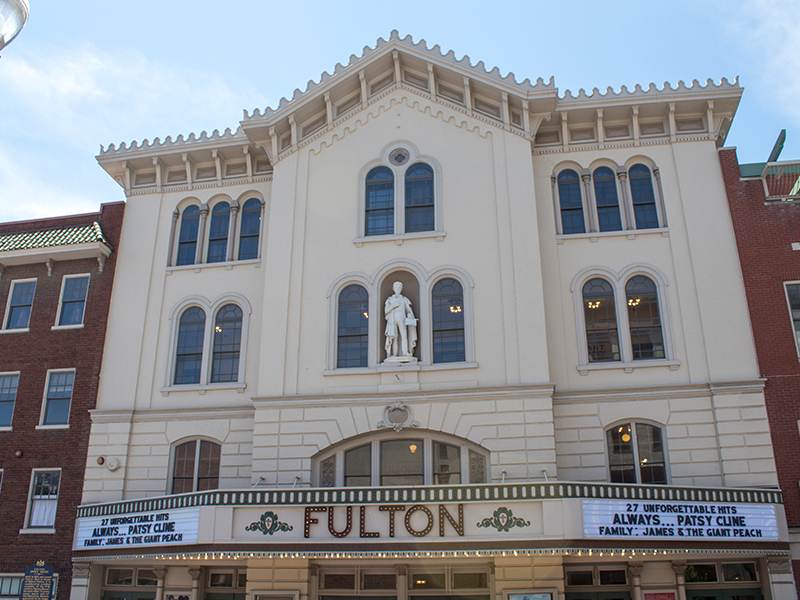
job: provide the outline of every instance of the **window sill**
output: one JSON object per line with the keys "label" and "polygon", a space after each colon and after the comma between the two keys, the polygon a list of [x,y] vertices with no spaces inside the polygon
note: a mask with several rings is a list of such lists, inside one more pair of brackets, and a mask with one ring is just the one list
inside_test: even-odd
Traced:
{"label": "window sill", "polygon": [[53,425],[39,425],[35,426],[35,430],[60,430],[69,429],[69,424],[55,424]]}
{"label": "window sill", "polygon": [[0,428],[0,432],[8,432],[13,431],[13,430],[12,426],[1,426]]}
{"label": "window sill", "polygon": [[426,364],[418,363],[408,364],[404,366],[398,365],[377,365],[372,367],[360,368],[344,368],[330,369],[323,372],[323,376],[344,376],[373,375],[378,373],[395,372],[422,372],[451,370],[474,369],[479,367],[478,362],[459,362],[457,363],[446,363]]}
{"label": "window sill", "polygon": [[173,266],[168,266],[166,269],[168,276],[175,272],[188,271],[193,271],[198,272],[209,269],[217,269],[221,268],[229,270],[233,269],[234,267],[255,265],[259,265],[261,261],[261,258],[241,260],[211,263],[200,263],[187,265]]}
{"label": "window sill", "polygon": [[80,329],[84,328],[84,324],[82,322],[81,324],[69,325],[55,325],[50,328],[54,331],[63,330],[71,330]]}
{"label": "window sill", "polygon": [[0,334],[6,334],[23,333],[27,333],[31,330],[28,328],[19,328],[15,329],[0,329]]}
{"label": "window sill", "polygon": [[245,383],[219,383],[217,384],[198,384],[176,385],[168,386],[161,388],[161,395],[166,396],[172,393],[185,392],[194,392],[202,395],[208,392],[231,390],[235,390],[241,394],[247,387]]}
{"label": "window sill", "polygon": [[442,231],[430,231],[428,232],[423,232],[400,234],[394,234],[367,236],[359,237],[353,240],[354,245],[360,247],[365,244],[383,242],[392,242],[397,245],[401,245],[410,240],[421,239],[435,239],[440,242],[446,237],[446,233]]}
{"label": "window sill", "polygon": [[645,236],[660,235],[664,237],[669,237],[669,228],[654,228],[652,229],[637,229],[617,231],[599,232],[592,232],[576,234],[559,234],[555,235],[557,244],[562,244],[566,241],[571,240],[588,240],[592,242],[597,242],[602,238],[617,238],[636,239],[641,236]]}
{"label": "window sill", "polygon": [[610,362],[602,363],[580,364],[576,366],[576,370],[582,375],[587,375],[590,371],[613,370],[622,370],[627,373],[630,373],[637,369],[655,367],[666,367],[673,371],[678,369],[681,365],[680,361],[674,360],[646,360],[627,362]]}
{"label": "window sill", "polygon": [[56,528],[43,528],[24,528],[19,530],[19,535],[52,535],[56,533]]}

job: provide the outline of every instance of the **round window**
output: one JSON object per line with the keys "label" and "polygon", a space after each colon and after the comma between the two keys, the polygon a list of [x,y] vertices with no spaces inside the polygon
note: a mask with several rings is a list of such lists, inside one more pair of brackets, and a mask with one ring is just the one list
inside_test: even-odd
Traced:
{"label": "round window", "polygon": [[401,148],[397,148],[390,153],[389,158],[390,162],[395,165],[399,166],[405,164],[409,159],[409,153],[407,149]]}

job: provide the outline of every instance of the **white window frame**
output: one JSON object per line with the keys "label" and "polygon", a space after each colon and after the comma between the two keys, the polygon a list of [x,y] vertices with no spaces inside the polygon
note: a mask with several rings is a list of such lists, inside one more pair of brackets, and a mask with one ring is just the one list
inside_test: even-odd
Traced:
{"label": "white window frame", "polygon": [[166,491],[166,495],[172,495],[173,480],[175,464],[175,454],[177,447],[190,442],[195,443],[195,453],[193,473],[192,492],[186,493],[196,493],[199,476],[200,442],[205,441],[219,446],[220,450],[220,459],[218,479],[221,485],[222,477],[223,451],[223,445],[222,441],[206,436],[192,436],[194,437],[184,438],[177,440],[170,445],[169,461],[167,474]]}
{"label": "white window frame", "polygon": [[[633,456],[636,478],[636,485],[641,484],[641,476],[639,459],[637,424],[645,424],[659,429],[661,433],[666,477],[666,483],[662,484],[645,484],[648,485],[671,485],[672,480],[669,453],[667,433],[667,425],[652,420],[640,418],[619,419],[604,427],[603,432],[603,440],[606,465],[606,475],[609,482],[611,481],[610,468],[610,454],[608,444],[608,432],[622,425],[628,424],[631,425],[632,435],[631,441],[633,452]],[[632,484],[622,484],[625,485],[634,485]]]}
{"label": "white window frame", "polygon": [[21,534],[56,534],[55,522],[53,527],[30,527],[29,523],[30,521],[33,498],[33,494],[35,478],[36,473],[41,472],[59,472],[59,479],[58,494],[56,498],[56,516],[63,482],[62,476],[63,474],[61,467],[46,468],[41,467],[32,469],[27,499],[24,526],[19,532]]}
{"label": "white window frame", "polygon": [[[237,201],[238,205],[238,209],[236,215],[233,240],[233,248],[232,252],[233,260],[237,262],[256,262],[261,260],[263,251],[264,225],[266,220],[267,208],[266,202],[261,195],[253,192],[248,192],[240,196]],[[257,254],[255,258],[243,259],[239,259],[242,219],[242,212],[246,203],[252,199],[258,200],[260,207],[260,226],[259,230]]]}
{"label": "white window frame", "polygon": [[24,583],[24,578],[25,574],[20,572],[10,573],[6,573],[0,572],[0,579],[20,579],[20,593],[18,596],[6,595],[0,595],[0,599],[7,600],[19,600],[22,595],[22,587]]}
{"label": "white window frame", "polygon": [[18,379],[17,380],[17,389],[15,393],[14,408],[12,411],[12,418],[10,424],[7,426],[0,426],[0,431],[13,431],[13,419],[16,412],[16,404],[18,397],[19,386],[19,382],[21,377],[21,371],[6,371],[4,372],[0,372],[0,377],[7,376],[11,376],[16,375]]}
{"label": "white window frame", "polygon": [[789,321],[798,359],[800,359],[800,339],[798,339],[798,332],[795,331],[794,319],[792,313],[792,309],[788,291],[789,286],[796,286],[800,287],[800,280],[794,280],[792,281],[787,281],[783,282],[784,292]]}
{"label": "white window frame", "polygon": [[[62,280],[57,309],[54,324],[51,328],[53,330],[58,330],[79,329],[84,327],[85,323],[85,319],[86,305],[88,301],[88,297],[91,284],[91,273],[80,273],[76,274],[63,275]],[[83,302],[83,309],[80,323],[76,324],[62,325],[59,324],[63,305],[63,298],[65,286],[68,279],[76,279],[79,278],[86,278],[88,281],[86,291]]]}
{"label": "white window frame", "polygon": [[0,468],[0,493],[2,493],[2,491],[4,480],[4,469],[2,468]]}
{"label": "white window frame", "polygon": [[[208,206],[195,197],[190,197],[181,201],[176,208],[177,216],[173,219],[173,223],[171,257],[169,264],[170,268],[175,269],[184,269],[197,268],[202,266],[200,258],[203,256],[203,231],[205,219],[203,215],[203,210],[208,210]],[[180,248],[180,232],[185,211],[192,206],[197,206],[199,212],[198,217],[198,227],[194,261],[190,264],[182,265],[177,265],[179,246]]]}
{"label": "white window frame", "polygon": [[[69,417],[75,392],[75,386],[77,378],[77,372],[76,368],[56,368],[47,370],[41,405],[39,422],[35,429],[39,430],[46,429],[68,429],[70,425],[69,422]],[[48,425],[44,423],[48,398],[49,385],[52,373],[66,373],[73,372],[73,389],[69,403],[69,408],[67,414],[67,422],[63,424],[52,424]]]}
{"label": "white window frame", "polygon": [[[239,209],[240,208],[237,202],[226,196],[218,196],[208,202],[208,213],[205,226],[202,260],[202,264],[217,265],[232,262],[233,244],[233,239],[235,232],[238,228],[239,221],[238,217]],[[210,227],[214,208],[221,203],[227,203],[229,208],[228,230],[226,239],[225,260],[212,263],[208,263],[208,253],[210,245]]]}
{"label": "white window frame", "polygon": [[[2,329],[0,329],[0,333],[20,333],[29,332],[30,328],[30,322],[33,316],[33,311],[32,311],[36,298],[36,293],[38,290],[38,278],[33,278],[15,279],[10,282],[7,300],[2,325]],[[11,302],[15,286],[19,283],[26,283],[28,282],[32,282],[36,283],[33,297],[31,301],[31,310],[28,321],[27,326],[23,328],[8,328],[8,323],[10,316]]]}

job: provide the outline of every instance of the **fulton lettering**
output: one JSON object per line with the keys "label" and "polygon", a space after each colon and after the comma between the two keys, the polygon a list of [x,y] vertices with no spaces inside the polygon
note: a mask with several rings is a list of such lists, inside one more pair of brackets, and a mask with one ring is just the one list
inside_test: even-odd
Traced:
{"label": "fulton lettering", "polygon": [[464,509],[462,503],[449,508],[445,505],[438,505],[435,509],[419,504],[409,506],[399,504],[376,506],[360,506],[358,512],[359,523],[357,528],[353,527],[354,506],[306,506],[304,513],[304,538],[313,538],[313,528],[320,525],[320,519],[315,513],[327,513],[327,530],[331,536],[339,538],[355,536],[362,538],[374,538],[383,536],[379,531],[369,531],[366,526],[366,520],[369,513],[384,515],[386,526],[381,528],[391,538],[396,537],[398,527],[403,527],[408,534],[417,537],[425,537],[435,531],[440,538],[449,535],[464,536]]}

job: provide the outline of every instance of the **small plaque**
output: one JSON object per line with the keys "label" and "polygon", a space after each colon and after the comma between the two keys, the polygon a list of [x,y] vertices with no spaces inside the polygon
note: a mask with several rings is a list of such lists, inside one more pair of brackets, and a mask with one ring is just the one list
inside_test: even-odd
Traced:
{"label": "small plaque", "polygon": [[44,561],[39,560],[32,566],[26,569],[23,581],[21,595],[21,600],[52,600],[55,596],[55,587],[56,583],[52,568],[46,565]]}

